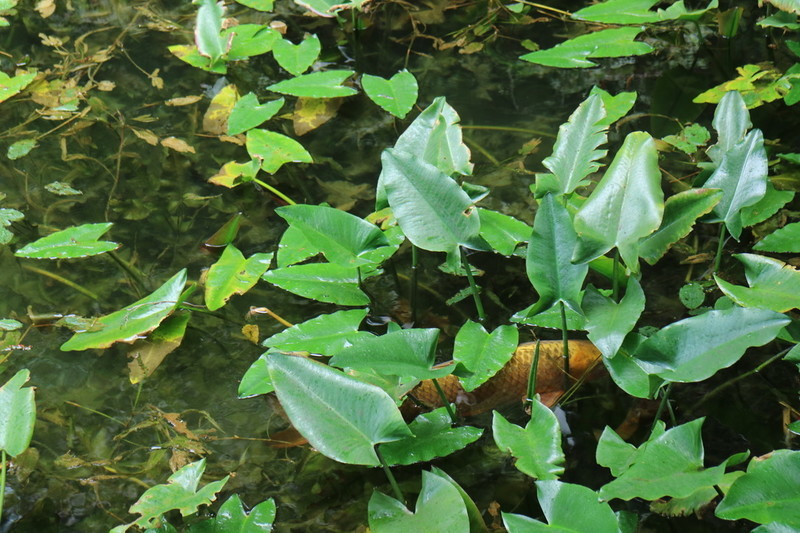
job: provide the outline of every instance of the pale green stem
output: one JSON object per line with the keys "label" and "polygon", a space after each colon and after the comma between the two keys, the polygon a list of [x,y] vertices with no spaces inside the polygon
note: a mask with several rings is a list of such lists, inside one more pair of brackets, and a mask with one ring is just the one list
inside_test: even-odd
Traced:
{"label": "pale green stem", "polygon": [[479,322],[483,323],[486,318],[484,310],[477,286],[473,277],[471,267],[467,259],[466,253],[463,247],[460,248],[462,262],[469,282],[477,310]]}
{"label": "pale green stem", "polygon": [[277,196],[282,199],[290,205],[296,205],[296,202],[295,202],[277,189],[257,178],[253,178],[253,181],[257,183]]}
{"label": "pale green stem", "polygon": [[721,225],[721,227],[717,251],[714,263],[714,267],[713,272],[716,273],[719,269],[721,261],[722,252],[725,240],[726,232],[726,226],[724,222]]}
{"label": "pale green stem", "polygon": [[434,378],[432,381],[439,395],[448,414],[451,419],[452,424],[457,424],[458,422],[456,415],[452,409],[451,405],[443,390],[438,382],[438,380]]}
{"label": "pale green stem", "polygon": [[565,373],[564,379],[565,383],[565,390],[570,386],[570,365],[568,333],[566,313],[565,305],[563,301],[559,301],[562,325],[562,352],[564,373]]}
{"label": "pale green stem", "polygon": [[404,500],[402,492],[388,464],[382,455],[380,449],[380,445],[375,445],[374,449],[377,455],[385,473],[389,481],[394,493],[397,500],[404,503]]}

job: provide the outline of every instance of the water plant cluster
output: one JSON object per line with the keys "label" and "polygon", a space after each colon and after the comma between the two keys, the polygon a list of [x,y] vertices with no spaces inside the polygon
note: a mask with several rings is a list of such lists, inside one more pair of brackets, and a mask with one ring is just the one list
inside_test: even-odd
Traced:
{"label": "water plant cluster", "polygon": [[[548,45],[521,38],[517,63],[539,70],[609,68],[658,52],[665,35],[695,45],[712,29],[732,40],[744,25],[741,17],[758,17],[758,28],[778,34],[782,57],[799,56],[797,3],[774,1],[756,11],[710,3],[691,10],[680,1],[656,10],[654,1],[609,0],[570,11],[528,2],[431,3],[426,10],[395,2],[239,0],[236,4],[199,0],[174,18],[156,3],[110,7],[111,18],[128,9],[129,20],[70,38],[41,31],[36,54],[11,46],[0,74],[0,103],[17,122],[1,135],[7,142],[0,199],[0,263],[9,297],[0,307],[0,525],[14,531],[37,506],[22,497],[53,450],[37,443],[37,433],[69,426],[48,390],[50,377],[37,378],[37,329],[47,329],[63,357],[126,352],[129,359],[97,358],[125,374],[137,419],[74,403],[92,416],[108,418],[118,433],[68,438],[91,451],[79,457],[66,450],[48,472],[78,470],[108,514],[91,526],[114,531],[259,531],[320,527],[298,513],[282,527],[281,516],[304,506],[267,493],[245,505],[239,493],[254,481],[233,472],[270,450],[307,461],[323,456],[370,480],[356,522],[372,531],[640,531],[688,520],[697,528],[782,532],[800,530],[800,452],[793,449],[798,420],[800,274],[793,266],[800,247],[795,197],[800,156],[789,140],[766,138],[757,117],[768,105],[789,116],[800,97],[800,66],[785,61],[738,64],[735,76],[694,93],[686,111],[633,113],[644,94],[595,86],[583,94],[531,170],[525,164],[543,141],[533,137],[502,164],[488,144],[469,139],[454,99],[431,93],[409,64],[383,77],[358,70],[368,31],[409,26],[415,39],[427,37],[419,24],[444,24],[447,9],[465,9],[458,28],[433,38],[439,50],[457,49],[464,58],[500,50],[499,42],[551,17],[581,33]],[[157,381],[180,352],[189,352],[265,423],[273,415],[286,432],[253,433],[236,460],[226,457],[208,474],[224,425],[202,407],[140,403],[152,383],[179,388],[181,380]],[[159,104],[186,111],[183,120],[195,125],[194,141],[169,132],[147,98],[115,101],[120,83],[107,79],[124,56],[155,91],[176,82],[125,49],[126,36],[142,28],[171,37],[168,59],[203,80],[204,95],[174,96]],[[520,342],[535,337],[559,339],[554,394],[545,401],[540,343],[525,374],[527,422],[500,404],[484,422],[460,417],[458,404],[447,401],[438,381],[454,374],[467,395],[476,393],[512,360]],[[382,117],[393,140],[377,145],[376,169],[365,183],[301,175],[320,165],[348,174],[348,166],[303,137],[334,126],[349,130],[346,101],[357,98]],[[705,405],[742,392],[739,385],[778,367],[782,382],[769,384],[768,442],[714,444],[706,458]],[[477,447],[513,466],[521,489],[516,500],[475,493],[458,466]],[[189,341],[194,331],[224,322],[252,350],[240,375],[226,376],[227,361],[207,361]],[[43,0],[31,12],[11,0],[1,3],[3,32],[33,33],[51,17],[74,18],[74,8]],[[621,424],[602,421],[589,439],[570,434],[569,414],[605,397],[631,408]],[[410,420],[405,407],[417,386],[430,380],[445,400]],[[166,260],[169,250],[138,250],[137,238],[159,240],[158,216],[186,255]],[[504,209],[497,177],[475,165],[478,159],[516,178],[515,209]],[[28,179],[48,156],[75,170],[40,186]],[[127,481],[125,510],[104,506],[102,486]],[[600,351],[595,362],[571,359],[569,340],[587,338]],[[668,305],[658,285],[675,281],[672,313],[653,314],[654,306]],[[53,284],[43,299],[26,293],[31,275]],[[165,179],[161,172],[184,174],[190,160],[201,180]],[[105,187],[79,186],[88,169],[103,176]],[[192,225],[212,210],[210,237]],[[325,202],[298,202],[318,186]],[[144,176],[128,176],[124,166],[135,159]],[[284,294],[284,305],[265,302],[276,294]],[[115,39],[97,40],[97,34],[114,30]],[[237,302],[253,302],[246,315]],[[579,448],[591,440],[589,458]]]}

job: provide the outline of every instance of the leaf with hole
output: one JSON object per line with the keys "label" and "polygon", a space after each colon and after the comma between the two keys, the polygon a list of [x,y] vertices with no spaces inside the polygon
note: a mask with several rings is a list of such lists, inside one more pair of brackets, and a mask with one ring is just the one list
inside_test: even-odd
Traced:
{"label": "leaf with hole", "polygon": [[27,245],[18,250],[15,255],[19,257],[38,259],[61,259],[86,257],[96,255],[117,249],[120,244],[108,241],[98,241],[101,235],[110,229],[113,223],[98,223],[94,224],[84,224],[56,232]]}

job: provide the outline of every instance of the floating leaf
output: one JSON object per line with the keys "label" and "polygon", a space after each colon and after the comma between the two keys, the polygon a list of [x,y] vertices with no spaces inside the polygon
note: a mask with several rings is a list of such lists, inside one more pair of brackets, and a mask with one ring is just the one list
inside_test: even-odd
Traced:
{"label": "floating leaf", "polygon": [[357,306],[369,304],[369,298],[358,286],[359,281],[357,269],[328,263],[305,264],[270,270],[264,274],[262,278],[294,294],[324,302]]}
{"label": "floating leaf", "polygon": [[247,133],[246,147],[251,157],[261,160],[261,168],[271,174],[277,172],[283,164],[291,162],[298,163],[313,163],[312,157],[300,143],[282,134],[261,129],[250,129]]}
{"label": "floating leaf", "polygon": [[716,508],[715,513],[718,517],[729,520],[745,519],[762,524],[773,522],[783,524],[797,530],[800,526],[800,482],[800,451],[792,450],[776,450],[766,456],[752,459],[749,464],[746,473],[735,481],[723,499]]}
{"label": "floating leaf", "polygon": [[267,87],[267,89],[278,93],[300,97],[327,98],[341,97],[354,95],[358,92],[351,87],[342,85],[354,72],[343,70],[329,70],[306,74],[276,83]]}
{"label": "floating leaf", "polygon": [[253,24],[240,24],[223,30],[222,35],[223,42],[230,42],[230,47],[227,52],[226,56],[228,60],[242,60],[254,56],[263,54],[272,50],[275,43],[279,40],[281,36],[279,32],[265,25]]}
{"label": "floating leaf", "polygon": [[493,412],[492,432],[497,445],[502,451],[509,452],[517,459],[515,466],[524,473],[536,479],[546,480],[551,479],[557,479],[564,471],[565,456],[561,447],[561,433],[558,421],[554,413],[537,399],[531,405],[532,410],[531,419],[524,429],[509,422],[497,411]]}
{"label": "floating leaf", "polygon": [[37,139],[23,139],[25,140],[16,141],[8,147],[7,154],[8,159],[15,160],[25,156],[33,150],[37,145]]}
{"label": "floating leaf", "polygon": [[337,370],[307,358],[276,353],[271,353],[268,360],[270,375],[280,402],[293,425],[314,447],[329,458],[345,463],[378,466],[380,463],[374,449],[376,444],[398,440],[411,435],[393,399],[380,388],[354,379]]}
{"label": "floating leaf", "polygon": [[36,416],[36,410],[34,394],[34,387],[22,387],[29,380],[30,372],[26,369],[21,369],[0,388],[0,449],[14,457],[20,454],[27,449],[32,438]]}
{"label": "floating leaf", "polygon": [[704,92],[693,99],[694,103],[718,103],[728,91],[735,91],[740,94],[747,108],[751,109],[782,98],[790,93],[795,77],[788,72],[786,76],[782,71],[769,64],[749,64],[737,68],[738,76]]}
{"label": "floating leaf", "polygon": [[508,256],[512,255],[520,243],[527,242],[533,228],[513,217],[488,209],[478,208],[478,213],[481,221],[480,232],[480,236],[495,250],[499,253]]}
{"label": "floating leaf", "polygon": [[180,296],[186,281],[186,270],[183,269],[148,296],[124,308],[96,320],[96,324],[100,329],[75,333],[72,338],[65,342],[61,347],[62,351],[83,350],[91,348],[107,348],[116,342],[124,342],[131,343],[157,327],[180,303]]}
{"label": "floating leaf", "polygon": [[452,420],[444,407],[432,411],[420,415],[408,426],[413,435],[403,439],[387,443],[381,445],[380,451],[389,465],[408,465],[422,462],[426,462],[438,457],[444,457],[462,449],[482,436],[483,430],[475,427],[467,426],[452,427]]}
{"label": "floating leaf", "polygon": [[196,19],[195,38],[195,42],[201,55],[208,57],[213,62],[222,57],[226,50],[226,42],[221,37],[224,9],[222,1],[218,3],[214,0],[198,0],[199,6]]}
{"label": "floating leaf", "polygon": [[226,74],[227,70],[225,61],[221,60],[214,62],[208,57],[201,55],[197,47],[193,45],[173,45],[168,47],[168,50],[179,59],[192,66],[218,74]]}
{"label": "floating leaf", "polygon": [[684,382],[701,381],[738,361],[748,347],[759,346],[771,341],[789,321],[784,315],[768,310],[735,306],[725,310],[715,310],[673,323],[661,329],[638,346],[635,353],[640,365],[648,372],[669,381]]}
{"label": "floating leaf", "polygon": [[643,42],[634,41],[635,37],[642,31],[642,27],[624,27],[613,29],[607,29],[583,35],[564,42],[549,49],[536,51],[523,55],[520,59],[541,65],[564,68],[585,68],[597,66],[591,59],[645,54],[654,50],[651,46]]}
{"label": "floating leaf", "polygon": [[640,241],[639,254],[645,261],[652,265],[660,259],[674,243],[689,234],[697,219],[701,216],[710,212],[719,201],[723,194],[720,190],[702,188],[683,191],[668,198],[665,203],[664,214],[661,224],[657,230]]}
{"label": "floating leaf", "polygon": [[753,247],[754,250],[780,253],[800,253],[800,222],[796,222],[787,225],[775,231],[758,242]]}
{"label": "floating leaf", "polygon": [[331,356],[345,348],[373,335],[365,331],[358,330],[367,313],[367,309],[340,310],[334,313],[322,315],[293,326],[264,340],[261,345],[285,351],[302,351]]}
{"label": "floating leaf", "polygon": [[591,5],[573,13],[572,18],[579,20],[584,20],[609,24],[645,24],[673,20],[687,16],[696,17],[717,6],[717,0],[712,0],[706,8],[700,11],[688,12],[682,0],[672,4],[666,9],[650,10],[654,5],[659,4],[658,0],[608,0],[604,2]]}
{"label": "floating leaf", "polygon": [[317,35],[308,35],[299,44],[295,45],[289,41],[284,39],[276,41],[272,49],[273,55],[278,64],[294,76],[299,76],[304,72],[315,62],[321,51],[321,45]]}
{"label": "floating leaf", "polygon": [[461,376],[461,383],[465,391],[472,391],[497,373],[511,358],[517,348],[519,334],[515,327],[507,325],[498,326],[490,335],[480,324],[468,320],[459,330],[455,340],[453,359],[458,364],[455,374]]}
{"label": "floating leaf", "polygon": [[337,12],[346,9],[351,9],[358,8],[369,0],[294,0],[296,4],[303,6],[316,14],[325,17],[331,17],[335,16]]}
{"label": "floating leaf", "polygon": [[637,279],[631,275],[628,280],[624,297],[618,304],[592,287],[587,288],[583,301],[583,306],[587,321],[585,326],[590,340],[603,354],[607,358],[613,358],[621,347],[626,336],[634,327],[645,307],[645,295]]}
{"label": "floating leaf", "polygon": [[268,12],[272,11],[274,2],[274,0],[235,0],[240,4],[251,8],[259,11]]}
{"label": "floating leaf", "polygon": [[574,262],[587,262],[605,253],[616,246],[627,267],[633,272],[638,272],[639,240],[657,230],[660,224],[664,209],[663,194],[660,183],[661,179],[655,143],[646,132],[633,132],[628,135],[602,179],[575,216],[574,227],[580,239],[573,255]]}
{"label": "floating leaf", "polygon": [[19,329],[23,327],[22,323],[16,320],[12,319],[0,319],[0,331],[13,331]]}
{"label": "floating leaf", "polygon": [[207,308],[212,311],[216,310],[222,307],[232,295],[237,294],[241,295],[250,290],[269,267],[273,253],[257,253],[246,259],[239,250],[235,248],[232,244],[228,244],[218,261],[209,268],[205,284],[205,299]]}
{"label": "floating leaf", "polygon": [[107,241],[97,241],[103,234],[110,229],[113,223],[96,223],[72,227],[49,235],[25,246],[14,253],[18,257],[38,259],[54,259],[77,258],[96,255],[113,250],[119,247],[118,243]]}
{"label": "floating leaf", "polygon": [[0,72],[0,103],[19,93],[33,81],[37,74],[36,70],[28,72],[21,71],[11,78],[4,72]]}
{"label": "floating leaf", "polygon": [[413,74],[406,70],[402,70],[394,75],[388,80],[381,77],[364,74],[361,79],[362,86],[368,97],[386,111],[399,118],[404,118],[412,108],[418,97],[418,84]]}
{"label": "floating leaf", "polygon": [[715,275],[715,279],[722,292],[739,305],[746,307],[755,307],[769,309],[781,313],[787,312],[800,306],[800,273],[794,268],[779,260],[754,254],[743,253],[733,255],[745,266],[745,275],[750,288],[741,287],[727,282]]}
{"label": "floating leaf", "polygon": [[268,364],[268,360],[271,355],[271,351],[261,355],[248,369],[243,376],[238,388],[238,398],[242,399],[273,392],[274,388],[269,372]]}
{"label": "floating leaf", "polygon": [[203,117],[202,126],[206,132],[216,135],[224,135],[228,129],[228,120],[236,104],[239,97],[238,92],[234,84],[224,86],[213,98]]}
{"label": "floating leaf", "polygon": [[369,502],[369,528],[375,533],[407,533],[411,531],[424,531],[428,533],[449,533],[470,531],[470,524],[467,510],[461,495],[451,482],[431,472],[422,471],[422,488],[417,500],[414,513],[407,509],[403,503],[375,490]]}
{"label": "floating leaf", "polygon": [[132,360],[128,363],[130,383],[136,384],[151,375],[163,361],[167,355],[179,347],[184,336],[187,324],[191,315],[187,312],[179,312],[167,318],[145,339],[138,340],[127,354]]}
{"label": "floating leaf", "polygon": [[239,163],[235,161],[231,161],[223,165],[217,174],[207,180],[211,183],[230,188],[232,188],[247,182],[252,181],[259,171],[260,165],[259,160],[253,159],[246,163]]}

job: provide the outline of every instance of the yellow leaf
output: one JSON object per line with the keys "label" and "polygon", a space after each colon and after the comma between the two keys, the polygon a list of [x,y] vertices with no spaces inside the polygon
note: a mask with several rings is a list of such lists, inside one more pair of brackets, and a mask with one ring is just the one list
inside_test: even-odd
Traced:
{"label": "yellow leaf", "polygon": [[108,80],[104,80],[99,82],[97,86],[98,90],[108,92],[113,90],[116,86],[117,85],[113,82]]}
{"label": "yellow leaf", "polygon": [[295,109],[292,117],[294,130],[297,136],[301,136],[308,132],[317,128],[335,116],[342,102],[343,98],[328,98],[324,99],[308,98],[298,98],[295,105]]}
{"label": "yellow leaf", "polygon": [[131,128],[133,132],[139,139],[143,140],[149,144],[154,146],[158,144],[159,140],[157,136],[150,130],[144,129]]}
{"label": "yellow leaf", "polygon": [[242,333],[248,340],[254,344],[259,345],[259,329],[257,325],[253,324],[247,324],[242,327]]}
{"label": "yellow leaf", "polygon": [[217,135],[222,135],[227,133],[227,123],[230,113],[239,97],[238,93],[235,86],[231,84],[226,86],[215,95],[210,104],[203,118],[203,122],[202,126],[205,131]]}
{"label": "yellow leaf", "polygon": [[194,148],[190,145],[184,141],[175,137],[171,136],[161,140],[162,145],[178,152],[185,153],[196,153]]}
{"label": "yellow leaf", "polygon": [[35,9],[43,18],[47,18],[51,16],[55,12],[56,6],[54,0],[39,0],[36,5]]}
{"label": "yellow leaf", "polygon": [[192,104],[197,102],[202,99],[202,96],[196,95],[192,95],[194,96],[189,96],[173,98],[166,101],[165,104],[169,106],[183,106]]}

